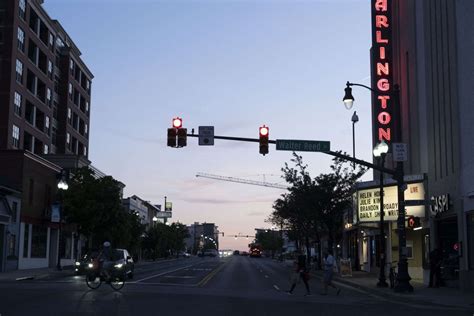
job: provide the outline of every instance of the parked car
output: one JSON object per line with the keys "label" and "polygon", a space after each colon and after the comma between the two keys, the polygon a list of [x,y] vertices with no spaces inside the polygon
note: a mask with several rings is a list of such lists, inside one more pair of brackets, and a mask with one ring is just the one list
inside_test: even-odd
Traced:
{"label": "parked car", "polygon": [[239,250],[235,250],[233,253],[233,255],[240,255],[240,251]]}

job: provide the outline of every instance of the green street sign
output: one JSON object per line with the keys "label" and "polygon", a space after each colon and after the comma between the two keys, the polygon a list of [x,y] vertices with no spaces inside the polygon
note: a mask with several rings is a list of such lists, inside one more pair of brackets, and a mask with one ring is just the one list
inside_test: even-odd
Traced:
{"label": "green street sign", "polygon": [[276,139],[276,150],[297,151],[317,152],[321,152],[330,151],[330,141],[322,141],[300,140],[282,140]]}

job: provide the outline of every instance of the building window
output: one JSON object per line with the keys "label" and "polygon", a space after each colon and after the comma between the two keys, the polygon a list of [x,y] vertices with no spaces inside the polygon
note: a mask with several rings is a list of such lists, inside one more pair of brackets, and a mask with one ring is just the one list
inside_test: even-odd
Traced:
{"label": "building window", "polygon": [[50,125],[50,118],[47,116],[45,116],[45,126],[48,131],[49,131]]}
{"label": "building window", "polygon": [[34,225],[33,226],[32,232],[31,251],[31,257],[34,258],[46,258],[47,238],[47,228],[42,226]]}
{"label": "building window", "polygon": [[25,46],[25,34],[23,30],[19,27],[18,26],[17,41],[17,47],[20,51],[24,52]]}
{"label": "building window", "polygon": [[52,101],[52,93],[50,88],[47,88],[46,93],[47,104],[50,108],[51,107]]}
{"label": "building window", "polygon": [[89,110],[89,103],[87,100],[85,104],[86,110],[87,113]]}
{"label": "building window", "polygon": [[48,60],[48,72],[51,76],[52,75],[53,69],[53,64],[51,60]]}
{"label": "building window", "polygon": [[87,148],[85,145],[84,148],[83,155],[86,156],[87,156]]}
{"label": "building window", "polygon": [[7,240],[8,246],[7,244],[8,250],[7,255],[7,259],[17,259],[16,246],[16,235],[11,233],[12,234],[7,235]]}
{"label": "building window", "polygon": [[19,60],[17,58],[16,63],[16,81],[21,84],[22,84],[23,72],[23,63]]}
{"label": "building window", "polygon": [[23,19],[24,21],[26,17],[26,0],[19,0],[19,17]]}
{"label": "building window", "polygon": [[70,137],[71,138],[69,133],[67,133],[66,136],[66,146],[70,151],[71,147],[71,143],[70,139],[71,141]]}
{"label": "building window", "polygon": [[12,143],[13,147],[18,148],[19,148],[20,130],[16,125],[13,125],[12,134]]}
{"label": "building window", "polygon": [[67,120],[70,125],[72,122],[72,113],[70,108],[68,108],[67,116]]}
{"label": "building window", "polygon": [[89,133],[88,132],[88,125],[86,122],[84,129],[85,134]]}
{"label": "building window", "polygon": [[15,91],[14,96],[14,113],[18,115],[19,116],[21,116],[22,98],[22,97],[19,93]]}
{"label": "building window", "polygon": [[48,154],[49,152],[49,146],[45,144],[43,150],[43,154]]}
{"label": "building window", "polygon": [[49,46],[52,48],[54,45],[54,37],[52,33],[49,33]]}
{"label": "building window", "polygon": [[74,62],[71,58],[70,63],[70,69],[73,70],[74,70]]}
{"label": "building window", "polygon": [[69,97],[72,101],[73,95],[73,88],[71,83],[69,83],[68,87]]}

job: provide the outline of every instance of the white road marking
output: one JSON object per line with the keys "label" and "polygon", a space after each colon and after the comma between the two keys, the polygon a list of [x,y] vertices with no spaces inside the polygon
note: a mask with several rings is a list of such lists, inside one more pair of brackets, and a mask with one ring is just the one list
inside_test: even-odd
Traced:
{"label": "white road marking", "polygon": [[164,278],[180,278],[184,279],[195,278],[195,276],[175,276],[169,275],[171,276],[164,276]]}
{"label": "white road marking", "polygon": [[192,267],[194,265],[190,265],[188,266],[182,267],[174,270],[168,271],[158,274],[141,279],[136,281],[130,282],[127,283],[131,283],[131,284],[140,282],[157,277],[174,272],[188,268]]}
{"label": "white road marking", "polygon": [[273,285],[274,288],[278,291],[280,291],[280,289],[277,285]]}
{"label": "white road marking", "polygon": [[265,275],[265,278],[268,278],[268,275]]}

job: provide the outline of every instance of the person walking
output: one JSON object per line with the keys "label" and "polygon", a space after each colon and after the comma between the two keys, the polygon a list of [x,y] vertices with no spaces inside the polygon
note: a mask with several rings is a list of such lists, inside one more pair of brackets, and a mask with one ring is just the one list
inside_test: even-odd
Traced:
{"label": "person walking", "polygon": [[430,267],[429,288],[433,287],[438,288],[441,284],[441,264],[442,260],[441,253],[438,248],[436,248],[432,251],[431,251],[429,255]]}
{"label": "person walking", "polygon": [[306,292],[305,296],[311,296],[311,294],[308,281],[309,281],[309,272],[306,265],[306,256],[305,256],[301,253],[300,253],[297,259],[294,261],[292,277],[291,278],[291,285],[290,290],[287,291],[288,294],[291,295],[293,294],[293,290],[295,289],[296,285],[300,279],[304,282],[306,288]]}
{"label": "person walking", "polygon": [[321,293],[321,295],[327,295],[328,293],[328,285],[336,290],[336,295],[340,294],[341,289],[335,286],[332,282],[333,276],[334,274],[335,260],[330,249],[324,252],[324,267],[323,284],[324,292]]}

